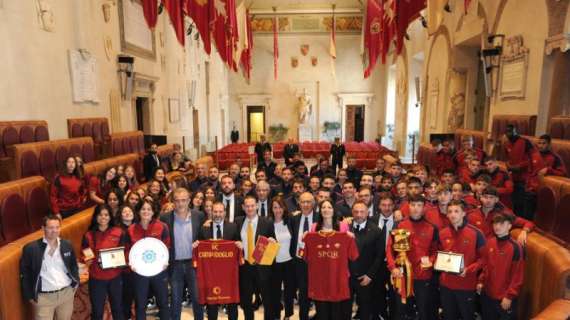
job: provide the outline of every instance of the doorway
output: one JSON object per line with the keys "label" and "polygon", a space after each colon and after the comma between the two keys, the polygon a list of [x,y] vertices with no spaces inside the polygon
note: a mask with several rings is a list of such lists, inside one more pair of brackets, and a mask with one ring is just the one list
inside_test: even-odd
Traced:
{"label": "doorway", "polygon": [[150,116],[149,99],[145,97],[136,97],[135,103],[136,117],[136,126],[137,130],[142,131],[145,135],[149,135],[151,131],[150,124]]}
{"label": "doorway", "polygon": [[364,105],[346,105],[346,123],[345,128],[346,132],[345,139],[347,141],[351,141],[362,142],[364,139],[365,108]]}
{"label": "doorway", "polygon": [[260,140],[260,136],[264,134],[265,130],[265,106],[247,106],[247,132],[248,142],[257,142]]}

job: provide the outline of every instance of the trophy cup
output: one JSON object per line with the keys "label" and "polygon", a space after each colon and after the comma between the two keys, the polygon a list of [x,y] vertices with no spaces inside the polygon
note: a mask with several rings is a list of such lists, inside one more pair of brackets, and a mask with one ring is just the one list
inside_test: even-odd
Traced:
{"label": "trophy cup", "polygon": [[404,229],[395,229],[390,232],[393,237],[393,248],[398,254],[395,260],[396,266],[402,270],[402,277],[396,278],[392,277],[391,281],[394,287],[400,295],[403,304],[406,304],[407,298],[413,296],[412,277],[412,266],[405,252],[410,251],[410,240],[411,232]]}

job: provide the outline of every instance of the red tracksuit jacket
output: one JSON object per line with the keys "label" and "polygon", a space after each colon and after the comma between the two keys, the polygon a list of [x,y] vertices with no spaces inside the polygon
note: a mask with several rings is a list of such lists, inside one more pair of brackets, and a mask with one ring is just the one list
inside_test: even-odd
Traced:
{"label": "red tracksuit jacket", "polygon": [[164,242],[169,249],[171,241],[168,226],[164,223],[157,219],[153,219],[149,224],[146,230],[142,227],[140,223],[136,223],[129,226],[128,231],[129,242],[130,246],[131,246],[138,241],[146,237],[153,237],[160,240]]}
{"label": "red tracksuit jacket", "polygon": [[485,243],[485,239],[483,233],[475,227],[469,224],[465,218],[463,224],[457,230],[452,226],[444,228],[440,233],[439,246],[439,250],[449,252],[463,254],[464,260],[465,277],[449,273],[442,272],[440,278],[440,285],[452,290],[476,290],[478,272],[482,266],[482,254]]}
{"label": "red tracksuit jacket", "polygon": [[454,161],[456,166],[454,167],[458,168],[462,168],[467,166],[465,162],[466,159],[468,154],[473,153],[479,161],[483,162],[482,161],[485,156],[485,152],[479,148],[473,147],[472,151],[467,151],[464,149],[459,150],[455,155]]}
{"label": "red tracksuit jacket", "polygon": [[493,209],[485,215],[483,212],[484,222],[480,229],[484,234],[486,238],[492,238],[494,235],[493,226],[492,228],[493,220],[494,216],[499,213],[503,213],[511,215],[515,217],[515,219],[513,223],[513,227],[517,228],[521,228],[528,229],[528,231],[532,231],[534,228],[534,223],[521,217],[515,216],[513,212],[502,204],[498,202]]}
{"label": "red tracksuit jacket", "polygon": [[445,170],[448,169],[455,169],[454,157],[453,153],[448,152],[448,151],[441,150],[436,153],[435,160],[435,168],[433,168],[437,177],[440,177]]}
{"label": "red tracksuit jacket", "polygon": [[505,297],[512,300],[517,297],[523,284],[524,274],[524,252],[522,247],[509,236],[499,238],[495,236],[489,239],[483,250],[483,270],[479,277],[479,283],[483,283],[483,289],[486,295],[492,299],[501,300]]}
{"label": "red tracksuit jacket", "polygon": [[109,280],[114,278],[122,273],[123,268],[103,269],[100,267],[99,260],[99,250],[120,247],[126,245],[126,235],[120,227],[111,227],[104,232],[98,231],[88,231],[84,236],[82,242],[82,249],[90,248],[95,256],[94,260],[89,269],[89,276],[95,279],[102,280]]}
{"label": "red tracksuit jacket", "polygon": [[438,230],[442,230],[444,228],[449,226],[450,224],[449,220],[447,217],[447,212],[441,212],[439,207],[434,207],[436,208],[432,208],[426,209],[424,215],[425,219],[436,226]]}
{"label": "red tracksuit jacket", "polygon": [[82,180],[72,175],[57,175],[55,178],[50,190],[50,201],[53,213],[59,213],[63,210],[64,211],[78,209],[82,206],[84,201],[85,189]]}
{"label": "red tracksuit jacket", "polygon": [[[412,266],[413,271],[412,275],[414,280],[429,280],[432,276],[432,268],[424,269],[421,266],[421,258],[427,256],[432,264],[435,264],[435,260],[437,252],[438,235],[438,231],[437,227],[423,218],[419,220],[414,220],[410,218],[406,218],[397,224],[393,229],[404,229],[411,232],[410,240],[411,248],[406,254]],[[389,270],[396,268],[395,260],[398,254],[392,249],[392,237],[388,237],[388,243],[386,253],[387,263]]]}
{"label": "red tracksuit jacket", "polygon": [[499,197],[502,203],[510,207],[511,207],[511,195],[514,190],[514,185],[512,180],[508,172],[501,169],[497,169],[493,173],[486,171],[490,176],[492,180],[491,185],[495,187],[499,193]]}
{"label": "red tracksuit jacket", "polygon": [[549,150],[542,152],[540,152],[542,158],[545,165],[548,169],[547,171],[547,175],[550,175],[566,177],[567,173],[566,167],[562,159],[559,155]]}

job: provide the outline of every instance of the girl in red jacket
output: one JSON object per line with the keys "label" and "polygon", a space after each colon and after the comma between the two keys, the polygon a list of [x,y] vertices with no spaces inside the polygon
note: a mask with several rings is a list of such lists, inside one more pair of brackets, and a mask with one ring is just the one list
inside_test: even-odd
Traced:
{"label": "girl in red jacket", "polygon": [[84,182],[80,177],[79,171],[77,167],[77,163],[75,158],[70,156],[66,160],[65,168],[61,174],[56,175],[52,184],[50,192],[50,202],[53,213],[59,215],[63,218],[69,217],[82,209],[85,198],[85,189]]}

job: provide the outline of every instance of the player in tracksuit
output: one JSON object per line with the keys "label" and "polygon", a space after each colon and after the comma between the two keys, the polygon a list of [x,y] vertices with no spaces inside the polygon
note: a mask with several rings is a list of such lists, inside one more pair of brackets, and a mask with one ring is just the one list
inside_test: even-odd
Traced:
{"label": "player in tracksuit", "polygon": [[546,168],[543,168],[538,174],[547,175],[567,177],[567,172],[566,167],[561,157],[556,153],[552,151],[551,144],[551,137],[547,134],[540,136],[540,137],[537,143],[537,146]]}
{"label": "player in tracksuit", "polygon": [[475,227],[469,224],[467,220],[463,202],[454,200],[448,205],[448,215],[451,225],[441,230],[439,240],[439,250],[463,255],[464,268],[460,274],[455,274],[442,272],[440,278],[440,289],[444,320],[465,319],[473,319],[475,306],[474,305],[478,273],[482,266],[482,256],[485,239],[483,233]]}
{"label": "player in tracksuit", "polygon": [[[434,284],[431,280],[437,251],[438,235],[438,230],[436,226],[428,221],[424,217],[424,207],[425,199],[421,196],[414,196],[409,199],[409,216],[397,224],[393,229],[404,229],[410,231],[410,235],[411,250],[406,253],[412,267],[413,285],[414,298],[420,320],[436,319],[436,311],[433,298],[436,292]],[[386,250],[387,264],[393,278],[399,278],[403,276],[401,269],[397,266],[395,262],[397,254],[392,247],[392,237],[388,237],[388,245]],[[407,315],[413,315],[410,302],[404,305],[400,296],[398,295],[395,300],[396,305],[394,319],[403,319]]]}
{"label": "player in tracksuit", "polygon": [[493,217],[493,225],[494,237],[490,238],[484,248],[483,259],[483,270],[480,275],[477,290],[481,292],[482,312],[482,316],[483,320],[494,320],[498,319],[502,320],[517,319],[516,311],[517,309],[517,299],[521,288],[523,284],[524,272],[524,250],[520,244],[510,237],[510,233],[515,217],[509,214],[499,213]]}

